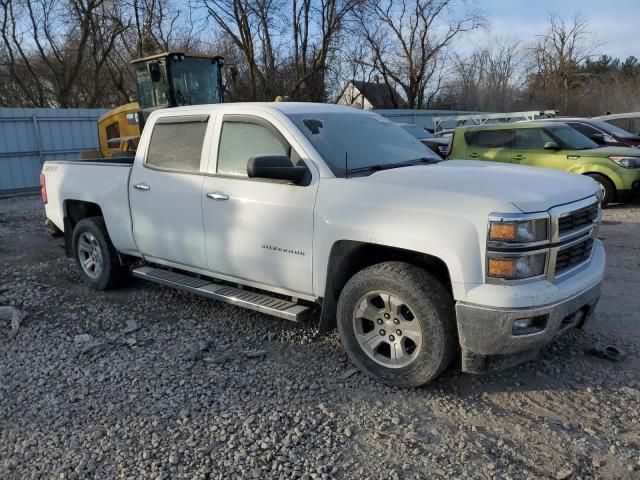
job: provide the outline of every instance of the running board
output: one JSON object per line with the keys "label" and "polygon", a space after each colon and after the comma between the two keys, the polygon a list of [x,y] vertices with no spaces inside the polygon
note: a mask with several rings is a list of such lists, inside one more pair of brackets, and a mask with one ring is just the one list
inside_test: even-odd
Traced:
{"label": "running board", "polygon": [[176,288],[241,307],[292,321],[304,321],[310,312],[309,307],[275,297],[213,282],[209,280],[148,266],[143,266],[132,271],[133,276],[164,285]]}

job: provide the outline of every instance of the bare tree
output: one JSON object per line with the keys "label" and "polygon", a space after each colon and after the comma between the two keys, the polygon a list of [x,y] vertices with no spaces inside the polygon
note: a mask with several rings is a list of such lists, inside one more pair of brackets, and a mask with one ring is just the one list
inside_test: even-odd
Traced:
{"label": "bare tree", "polygon": [[[403,89],[410,108],[423,108],[435,94],[442,81],[447,51],[454,39],[464,33],[478,28],[484,25],[484,17],[474,9],[467,9],[457,16],[450,7],[457,3],[452,0],[372,0],[361,5],[356,15],[361,35],[366,39],[371,50],[372,64],[379,71],[391,89],[393,83]],[[426,93],[429,87],[433,90],[431,94]]]}
{"label": "bare tree", "polygon": [[530,80],[530,86],[533,96],[553,105],[565,113],[574,109],[581,96],[576,87],[584,81],[587,74],[580,69],[580,65],[588,59],[596,49],[597,45],[588,30],[588,24],[586,18],[577,13],[570,21],[553,13],[549,15],[549,29],[530,49],[533,60],[533,74]]}

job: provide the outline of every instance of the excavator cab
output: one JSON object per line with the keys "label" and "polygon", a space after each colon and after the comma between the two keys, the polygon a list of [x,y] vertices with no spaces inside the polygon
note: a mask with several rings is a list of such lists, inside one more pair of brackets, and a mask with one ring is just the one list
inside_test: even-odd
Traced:
{"label": "excavator cab", "polygon": [[222,75],[223,57],[180,52],[166,52],[131,61],[135,74],[138,100],[116,108],[104,114],[98,121],[98,129],[100,145],[100,157],[134,156],[140,135],[144,127],[145,120],[152,111],[159,108],[169,108],[178,106],[223,103],[223,94]]}

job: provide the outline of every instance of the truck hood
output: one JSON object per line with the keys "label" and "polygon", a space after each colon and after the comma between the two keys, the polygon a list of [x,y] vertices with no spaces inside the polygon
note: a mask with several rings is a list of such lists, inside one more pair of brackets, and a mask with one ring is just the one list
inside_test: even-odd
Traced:
{"label": "truck hood", "polygon": [[590,178],[555,170],[494,162],[459,160],[448,160],[432,165],[421,165],[380,171],[359,180],[380,184],[381,189],[385,186],[397,186],[411,188],[423,188],[433,191],[440,191],[448,193],[457,192],[475,197],[512,204],[525,213],[545,211],[556,206],[580,200],[596,194],[598,190],[597,183]]}

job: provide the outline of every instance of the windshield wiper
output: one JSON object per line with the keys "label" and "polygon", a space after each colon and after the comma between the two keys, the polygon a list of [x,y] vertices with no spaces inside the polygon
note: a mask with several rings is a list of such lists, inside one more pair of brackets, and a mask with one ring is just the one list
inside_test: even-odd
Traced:
{"label": "windshield wiper", "polygon": [[434,163],[438,163],[442,160],[426,157],[422,157],[402,162],[384,164],[375,164],[351,169],[347,170],[347,174],[355,173],[368,172],[374,172],[378,171],[391,169],[414,165],[422,163],[426,163],[430,164]]}

